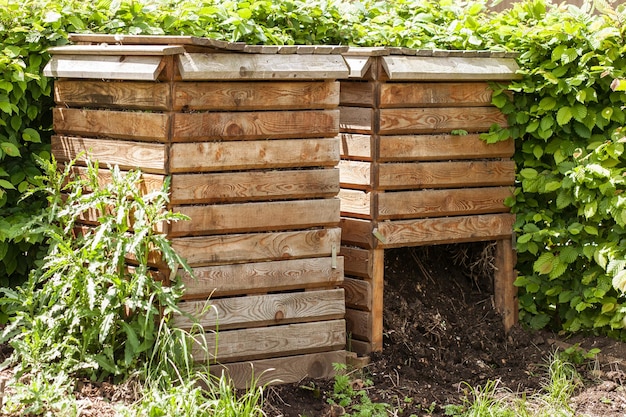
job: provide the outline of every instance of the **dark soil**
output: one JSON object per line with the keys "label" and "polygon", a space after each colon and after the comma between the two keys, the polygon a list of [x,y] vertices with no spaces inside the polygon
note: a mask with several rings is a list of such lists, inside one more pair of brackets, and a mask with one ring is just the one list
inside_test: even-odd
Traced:
{"label": "dark soil", "polygon": [[[446,404],[460,405],[469,394],[469,387],[483,386],[489,381],[498,381],[498,386],[519,394],[539,392],[547,374],[546,364],[555,351],[577,344],[583,349],[600,348],[602,352],[596,361],[579,367],[585,383],[573,400],[571,406],[577,416],[626,416],[626,393],[621,385],[626,379],[625,369],[626,349],[622,343],[596,337],[577,336],[574,340],[543,332],[526,331],[517,325],[506,335],[501,320],[494,309],[492,285],[494,245],[490,244],[465,244],[430,247],[393,249],[385,252],[384,343],[383,352],[372,354],[369,363],[358,378],[370,379],[374,384],[366,390],[373,401],[388,403],[397,409],[396,416],[444,416]],[[331,416],[339,414],[325,402],[332,391],[332,381],[302,381],[302,383],[268,388],[265,408],[268,416],[278,417]]]}

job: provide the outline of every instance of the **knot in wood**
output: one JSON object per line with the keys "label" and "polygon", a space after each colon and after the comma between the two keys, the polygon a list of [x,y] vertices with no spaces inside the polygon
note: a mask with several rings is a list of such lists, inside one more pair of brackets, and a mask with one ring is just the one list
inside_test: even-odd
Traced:
{"label": "knot in wood", "polygon": [[275,321],[277,321],[277,322],[282,320],[286,317],[284,317],[284,312],[282,310],[278,310],[275,314]]}

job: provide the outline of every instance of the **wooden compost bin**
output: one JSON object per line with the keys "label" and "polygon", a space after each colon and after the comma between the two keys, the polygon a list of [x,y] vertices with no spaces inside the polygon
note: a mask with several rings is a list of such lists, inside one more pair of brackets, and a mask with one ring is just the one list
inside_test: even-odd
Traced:
{"label": "wooden compost bin", "polygon": [[340,122],[342,135],[341,178],[342,254],[345,259],[346,317],[351,349],[362,354],[382,350],[383,315],[384,249],[391,248],[464,242],[496,241],[495,304],[508,330],[516,321],[518,309],[514,281],[514,252],[512,246],[514,216],[504,204],[504,199],[512,195],[515,173],[513,160],[514,145],[512,140],[488,145],[479,138],[480,132],[488,132],[493,123],[506,125],[506,119],[491,103],[490,81],[506,82],[515,77],[516,64],[511,55],[481,52],[420,51],[396,48],[354,48],[344,54],[350,68],[350,77],[341,81]]}
{"label": "wooden compost bin", "polygon": [[[56,78],[52,151],[58,161],[69,161],[85,151],[102,166],[119,165],[121,169],[141,169],[148,189],[159,188],[167,176],[171,177],[171,210],[188,215],[192,220],[163,225],[163,231],[193,268],[196,278],[181,274],[186,290],[181,309],[198,316],[209,300],[211,308],[199,318],[206,331],[209,351],[217,353],[213,370],[228,369],[237,386],[247,385],[253,374],[265,382],[276,379],[291,383],[306,377],[327,377],[333,373],[332,363],[346,363],[345,309],[343,261],[340,256],[339,173],[339,79],[349,74],[340,47],[257,47],[193,37],[72,35],[74,45],[50,49],[53,56],[44,73]],[[186,329],[191,323],[183,317],[175,317],[175,325]],[[197,350],[196,359],[205,359]]]}

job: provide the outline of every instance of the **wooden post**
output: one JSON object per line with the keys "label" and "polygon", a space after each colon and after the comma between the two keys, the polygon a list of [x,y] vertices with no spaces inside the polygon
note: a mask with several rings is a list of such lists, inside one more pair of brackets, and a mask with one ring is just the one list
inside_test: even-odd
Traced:
{"label": "wooden post", "polygon": [[507,332],[517,323],[519,310],[518,306],[517,289],[514,285],[516,277],[514,266],[515,267],[516,258],[511,239],[503,239],[497,241],[495,257],[494,289],[495,301],[495,309],[502,315],[505,331]]}
{"label": "wooden post", "polygon": [[371,343],[372,351],[379,352],[383,350],[383,311],[384,305],[383,301],[384,289],[384,249],[373,249],[372,258],[373,262],[372,269],[372,316],[371,323],[372,327],[371,332]]}

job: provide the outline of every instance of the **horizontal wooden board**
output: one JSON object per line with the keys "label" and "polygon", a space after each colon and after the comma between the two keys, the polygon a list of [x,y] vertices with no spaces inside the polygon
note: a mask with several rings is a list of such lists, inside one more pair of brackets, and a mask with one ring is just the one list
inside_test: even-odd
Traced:
{"label": "horizontal wooden board", "polygon": [[232,51],[239,51],[243,50],[245,46],[245,42],[229,42],[211,38],[183,35],[142,35],[116,34],[90,33],[71,33],[67,36],[69,40],[76,43],[93,43],[98,44],[105,43],[109,44],[140,45],[179,45],[198,46],[215,48]]}
{"label": "horizontal wooden board", "polygon": [[297,167],[334,167],[340,162],[339,140],[337,136],[328,138],[288,139],[272,140],[187,143],[180,143],[172,144],[170,148],[170,172],[176,173],[228,171],[239,170],[288,168]]}
{"label": "horizontal wooden board", "polygon": [[194,278],[185,272],[181,272],[181,280],[185,288],[184,299],[205,299],[211,296],[218,297],[223,296],[253,294],[282,291],[316,288],[334,288],[343,281],[343,257],[337,257],[337,267],[333,269],[333,261],[330,257],[277,261],[201,267],[194,269]]}
{"label": "horizontal wooden board", "polygon": [[347,333],[349,338],[359,340],[371,342],[373,340],[372,323],[372,313],[370,312],[347,308],[345,316]]}
{"label": "horizontal wooden board", "polygon": [[374,187],[376,183],[376,180],[374,170],[374,164],[371,162],[345,160],[341,160],[339,164],[340,174],[340,183],[342,188],[352,188],[368,190]]}
{"label": "horizontal wooden board", "polygon": [[312,169],[234,172],[222,173],[185,174],[173,175],[171,183],[171,204],[195,204],[219,202],[260,201],[292,199],[325,198],[336,196],[339,191],[339,171],[336,167],[329,169]]}
{"label": "horizontal wooden board", "polygon": [[410,220],[388,221],[378,223],[378,231],[384,239],[377,241],[377,247],[386,248],[469,242],[487,241],[508,238],[512,235],[515,216],[511,214],[488,214],[486,215],[462,216],[456,217]]}
{"label": "horizontal wooden board", "polygon": [[340,129],[342,133],[351,133],[370,134],[375,132],[376,128],[375,122],[377,113],[378,111],[370,108],[362,107],[350,107],[342,106],[339,108],[340,112]]}
{"label": "horizontal wooden board", "polygon": [[346,276],[360,277],[370,281],[374,275],[373,265],[374,261],[374,255],[372,250],[351,246],[341,246],[340,255],[344,257],[345,271]]}
{"label": "horizontal wooden board", "polygon": [[303,229],[324,226],[336,226],[339,222],[339,212],[340,200],[336,198],[326,199],[262,202],[235,204],[201,205],[187,206],[174,206],[173,210],[190,217],[190,221],[181,221],[171,224],[169,237],[183,236],[268,231]]}
{"label": "horizontal wooden board", "polygon": [[345,303],[347,307],[360,310],[371,311],[372,307],[372,290],[371,285],[368,281],[345,277],[342,286],[345,291]]}
{"label": "horizontal wooden board", "polygon": [[93,80],[57,80],[54,84],[54,93],[56,105],[66,107],[92,107],[121,109],[168,110],[171,101],[170,86],[166,83],[144,82],[136,82],[132,81],[122,82],[99,81]]}
{"label": "horizontal wooden board", "polygon": [[[165,180],[165,175],[151,174],[142,171],[141,176],[141,183],[138,185],[140,193],[143,195],[153,192],[162,190]],[[98,187],[105,187],[112,182],[112,171],[106,167],[102,165],[98,167],[97,178]],[[77,176],[85,180],[88,180],[88,171],[86,167],[75,165],[72,168],[72,172]],[[82,189],[86,192],[90,192],[93,190],[87,186]],[[128,173],[122,170],[121,174],[125,175]],[[59,164],[62,170],[64,164]]]}
{"label": "horizontal wooden board", "polygon": [[283,260],[299,258],[331,256],[334,247],[336,251],[340,247],[341,229],[337,228],[323,228],[302,231],[282,232],[252,233],[180,238],[171,239],[172,248],[180,255],[193,267],[229,263],[258,262],[272,260]]}
{"label": "horizontal wooden board", "polygon": [[380,109],[380,134],[410,134],[433,133],[450,133],[455,130],[463,130],[467,132],[488,132],[492,125],[497,124],[501,126],[507,126],[507,118],[496,107],[471,107],[467,108],[404,108]]}
{"label": "horizontal wooden board", "polygon": [[343,245],[354,245],[366,249],[375,248],[376,246],[375,238],[373,232],[376,228],[376,222],[368,219],[360,219],[342,216],[341,219],[340,224],[342,231],[342,235],[341,237]]}
{"label": "horizontal wooden board", "polygon": [[[201,362],[213,362],[217,361],[221,363],[277,357],[337,350],[341,350],[345,347],[346,339],[345,320],[332,320],[319,322],[291,324],[282,326],[220,331],[217,336],[213,333],[206,333],[206,342],[196,342],[191,350],[195,360]],[[217,352],[216,358],[212,355]],[[196,335],[196,340],[200,339]]]}
{"label": "horizontal wooden board", "polygon": [[410,83],[381,83],[380,88],[380,108],[435,107],[464,107],[487,106],[491,105],[492,90],[487,83],[472,82],[460,83]]}
{"label": "horizontal wooden board", "polygon": [[333,80],[347,77],[349,72],[347,65],[341,55],[319,55],[285,54],[267,55],[245,54],[211,54],[189,53],[179,56],[179,70],[183,80],[259,80],[304,79],[309,80],[326,79]]}
{"label": "horizontal wooden board", "polygon": [[373,82],[351,81],[341,81],[340,100],[340,106],[376,107],[378,104],[378,98],[379,92],[376,87],[380,84]]}
{"label": "horizontal wooden board", "polygon": [[376,193],[342,188],[339,194],[341,201],[340,211],[342,216],[346,216],[364,218],[373,218],[375,215],[376,206],[375,201]]}
{"label": "horizontal wooden board", "polygon": [[451,216],[509,212],[509,208],[504,205],[504,200],[513,195],[512,187],[486,187],[484,188],[474,188],[388,192],[377,194],[378,202],[376,218],[380,220]]}
{"label": "horizontal wooden board", "polygon": [[433,162],[398,163],[389,163],[379,164],[379,188],[389,190],[429,188],[444,188],[513,185],[515,177],[515,165],[513,161],[507,160],[477,160],[473,161]]}
{"label": "horizontal wooden board", "polygon": [[390,80],[451,81],[479,80],[483,81],[492,80],[509,80],[517,78],[516,72],[519,68],[515,60],[511,58],[475,57],[470,58],[460,57],[435,57],[401,56],[390,55],[382,57],[382,64]]}
{"label": "horizontal wooden board", "polygon": [[58,134],[103,138],[116,138],[128,140],[136,140],[158,142],[167,142],[169,135],[169,116],[161,113],[135,112],[128,112],[105,110],[73,109],[64,108],[54,108],[53,113],[54,130]]}
{"label": "horizontal wooden board", "polygon": [[76,56],[58,55],[52,57],[45,67],[43,72],[45,76],[50,77],[64,78],[124,80],[131,80],[156,81],[161,70],[161,56],[124,56],[86,55]]}
{"label": "horizontal wooden board", "polygon": [[371,342],[362,341],[354,339],[348,338],[347,348],[350,352],[354,352],[360,356],[366,356],[374,351],[373,346]]}
{"label": "horizontal wooden board", "polygon": [[339,110],[299,110],[295,111],[230,112],[177,113],[173,115],[173,127],[172,140],[176,142],[188,142],[210,140],[237,140],[303,138],[317,137],[321,138],[335,136],[339,133]]}
{"label": "horizontal wooden board", "polygon": [[76,159],[79,164],[85,164],[87,157],[100,162],[100,166],[104,167],[108,164],[112,166],[116,165],[125,170],[139,168],[146,173],[166,174],[166,149],[164,144],[101,139],[86,138],[63,136],[53,136],[51,142],[51,150],[58,162],[67,162]]}
{"label": "horizontal wooden board", "polygon": [[237,389],[247,389],[254,380],[258,386],[264,387],[269,384],[280,384],[299,383],[307,378],[324,379],[332,379],[336,373],[333,364],[339,363],[345,364],[348,353],[344,350],[333,351],[250,361],[231,363],[223,365],[211,365],[210,373],[219,377],[224,373]]}
{"label": "horizontal wooden board", "polygon": [[332,109],[337,107],[339,103],[339,83],[335,81],[269,81],[247,82],[229,82],[177,82],[173,84],[173,108],[178,111],[182,111],[267,110],[327,109]]}
{"label": "horizontal wooden board", "polygon": [[515,146],[512,139],[491,144],[481,140],[479,134],[469,134],[467,135],[416,135],[394,136],[380,136],[378,144],[379,148],[379,161],[418,161],[441,160],[472,159],[505,158],[513,157]]}
{"label": "horizontal wooden board", "polygon": [[48,48],[47,52],[53,55],[87,55],[94,56],[111,55],[134,56],[149,56],[172,55],[184,53],[185,49],[181,46],[173,45],[123,45],[102,43],[94,45],[67,45]]}
{"label": "horizontal wooden board", "polygon": [[180,302],[178,306],[183,314],[177,314],[173,317],[172,325],[179,328],[186,329],[199,325],[206,330],[217,330],[221,331],[229,329],[259,327],[271,325],[286,324],[339,319],[343,319],[345,314],[345,298],[343,289],[331,289],[301,292],[284,292],[286,293],[223,298],[206,300]]}
{"label": "horizontal wooden board", "polygon": [[374,138],[370,135],[344,133],[340,133],[341,143],[341,159],[352,159],[356,160],[369,161],[373,160],[374,156],[373,150],[377,147],[374,143]]}

